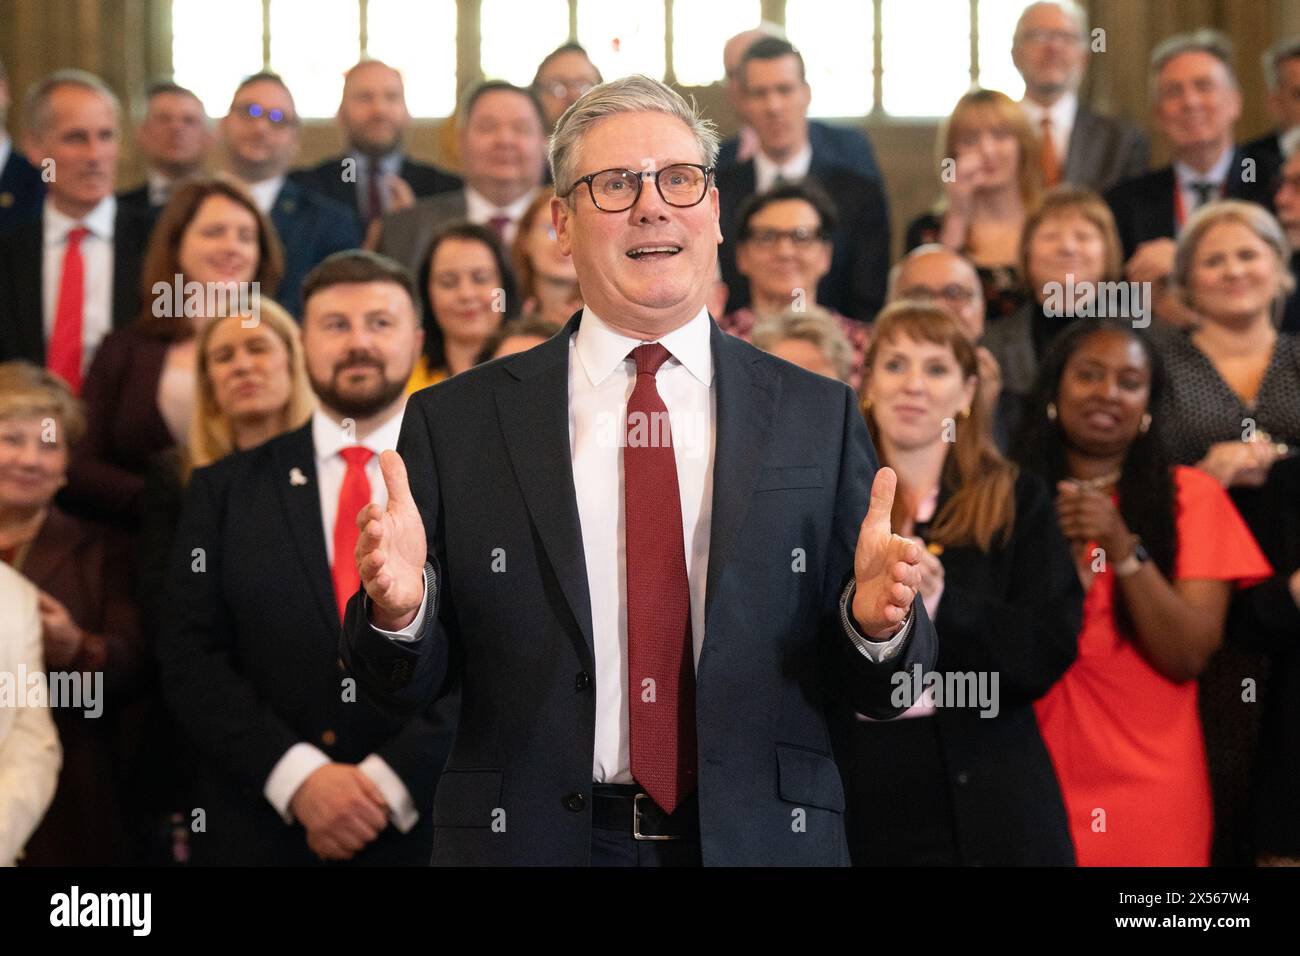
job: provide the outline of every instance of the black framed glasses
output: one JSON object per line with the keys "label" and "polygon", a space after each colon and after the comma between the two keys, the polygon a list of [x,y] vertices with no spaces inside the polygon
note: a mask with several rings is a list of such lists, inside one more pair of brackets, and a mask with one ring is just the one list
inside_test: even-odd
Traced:
{"label": "black framed glasses", "polygon": [[582,184],[587,184],[593,204],[602,211],[619,212],[632,208],[638,201],[646,178],[653,178],[659,195],[666,204],[680,208],[689,208],[701,202],[707,193],[714,167],[697,164],[677,163],[655,170],[640,171],[616,168],[602,170],[582,177],[573,184],[565,195],[571,195]]}
{"label": "black framed glasses", "polygon": [[744,237],[744,241],[765,249],[774,248],[784,238],[789,239],[797,249],[806,249],[817,243],[828,241],[831,235],[823,229],[817,228],[798,227],[790,230],[784,230],[769,228],[760,228],[749,230]]}
{"label": "black framed glasses", "polygon": [[974,299],[976,291],[967,287],[954,283],[937,288],[919,285],[909,287],[901,291],[900,298],[904,299],[930,302],[941,300],[957,306],[963,305]]}

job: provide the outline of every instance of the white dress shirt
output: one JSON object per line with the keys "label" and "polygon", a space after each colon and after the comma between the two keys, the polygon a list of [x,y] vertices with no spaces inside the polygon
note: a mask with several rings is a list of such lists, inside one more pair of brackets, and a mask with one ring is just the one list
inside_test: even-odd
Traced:
{"label": "white dress shirt", "polygon": [[79,225],[88,229],[80,244],[83,266],[84,290],[82,324],[83,353],[82,370],[88,369],[99,343],[111,329],[112,319],[116,198],[110,193],[86,216],[78,220],[65,215],[57,209],[51,197],[46,196],[43,213],[43,268],[42,279],[44,336],[47,346],[54,331],[61,280],[69,233]]}
{"label": "white dress shirt", "polygon": [[[396,447],[404,409],[400,410],[359,442],[318,408],[311,417],[317,479],[328,564],[333,564],[333,537],[339,495],[347,467],[339,451],[360,443],[375,452],[365,467],[371,490],[371,501],[383,505],[387,503],[387,493],[378,460],[379,452]],[[287,823],[295,822],[289,802],[303,782],[318,769],[332,761],[323,751],[309,743],[300,742],[290,747],[272,769],[264,786],[264,795]],[[418,821],[418,811],[403,781],[381,757],[372,753],[363,759],[358,766],[382,793],[389,807],[391,823],[401,832],[409,832]]]}
{"label": "white dress shirt", "polygon": [[1050,119],[1053,144],[1061,172],[1061,179],[1065,180],[1065,169],[1072,130],[1078,112],[1078,101],[1075,92],[1066,92],[1050,107],[1045,107],[1028,97],[1023,98],[1020,104],[1035,134],[1041,137],[1042,121],[1045,117]]}
{"label": "white dress shirt", "polygon": [[[1186,218],[1189,218],[1202,202],[1196,190],[1191,187],[1193,183],[1208,182],[1216,187],[1215,195],[1211,196],[1210,202],[1223,197],[1235,150],[1230,144],[1208,172],[1202,173],[1189,165],[1180,161],[1174,161],[1172,165],[1182,200],[1182,206]],[[1181,231],[1183,222],[1176,224]]]}
{"label": "white dress shirt", "polygon": [[173,191],[177,184],[176,180],[156,170],[150,170],[147,174],[147,189],[148,203],[152,206],[164,206],[169,200]]}
{"label": "white dress shirt", "polygon": [[399,176],[404,156],[400,150],[395,150],[377,159],[355,150],[349,154],[357,171],[356,190],[356,202],[358,214],[364,218],[370,216],[369,203],[369,180],[372,175],[372,164],[378,163],[379,171],[382,175],[378,190],[381,208],[380,215],[389,212],[390,199],[389,192],[385,185],[388,176]]}
{"label": "white dress shirt", "polygon": [[264,214],[269,216],[277,198],[286,180],[286,175],[278,175],[257,183],[243,183],[259,210]]}
{"label": "white dress shirt", "polygon": [[765,192],[774,185],[778,176],[788,182],[795,182],[807,177],[813,157],[811,143],[806,141],[803,148],[783,163],[778,163],[771,159],[760,148],[754,155],[756,183],[756,192]]}
{"label": "white dress shirt", "polygon": [[[569,342],[569,433],[572,465],[591,605],[595,659],[596,704],[593,781],[597,783],[630,783],[626,573],[621,439],[612,441],[609,436],[626,434],[626,405],[637,379],[631,351],[645,342],[616,332],[586,306],[578,331]],[[655,383],[669,415],[681,502],[684,548],[690,596],[693,648],[697,666],[704,638],[705,591],[710,541],[716,413],[710,318],[704,308],[689,323],[657,340],[672,356],[658,371]],[[911,627],[907,625],[888,642],[852,641],[864,655],[878,663],[895,655]],[[416,640],[427,610],[424,602],[414,620],[400,632],[379,631],[397,640]]]}
{"label": "white dress shirt", "polygon": [[0,171],[2,171],[7,163],[11,152],[11,142],[10,137],[6,134],[0,131]]}
{"label": "white dress shirt", "polygon": [[509,220],[504,229],[503,241],[508,246],[515,238],[518,221],[526,211],[535,196],[535,191],[530,191],[504,207],[499,207],[468,185],[464,189],[467,211],[466,218],[472,223],[491,227],[490,223],[493,218],[505,216]]}
{"label": "white dress shirt", "polygon": [[[1300,125],[1296,125],[1279,134],[1279,145],[1281,153],[1284,159],[1289,159],[1300,145]],[[0,157],[0,167],[3,167],[3,159]]]}

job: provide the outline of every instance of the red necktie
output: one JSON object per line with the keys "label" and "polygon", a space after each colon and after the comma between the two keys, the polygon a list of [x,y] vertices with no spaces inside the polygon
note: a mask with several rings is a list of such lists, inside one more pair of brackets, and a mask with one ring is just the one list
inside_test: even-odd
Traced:
{"label": "red necktie", "polygon": [[48,369],[63,378],[75,394],[80,394],[82,385],[84,286],[84,265],[80,247],[82,239],[90,232],[84,227],[78,226],[69,231],[63,262],[54,326],[47,354]]}
{"label": "red necktie", "polygon": [[383,174],[377,159],[371,159],[369,163],[368,190],[367,202],[368,206],[368,220],[373,220],[383,215],[383,208],[380,190],[380,180]]}
{"label": "red necktie", "polygon": [[364,467],[374,453],[361,445],[342,448],[340,454],[346,463],[346,471],[340,490],[333,534],[333,560],[332,575],[336,600],[341,620],[344,615],[348,601],[357,592],[360,582],[354,553],[359,533],[356,522],[357,514],[371,499],[371,488]]}
{"label": "red necktie", "polygon": [[496,233],[498,237],[503,243],[506,242],[506,230],[511,221],[510,217],[502,215],[489,218],[489,225]]}
{"label": "red necktie", "polygon": [[657,343],[637,347],[632,354],[638,370],[635,385],[628,402],[627,443],[624,452],[625,528],[630,735],[630,760],[633,777],[664,812],[670,813],[697,788],[697,744],[695,722],[695,679],[690,604],[678,479],[666,408],[656,388],[655,375],[670,353]]}

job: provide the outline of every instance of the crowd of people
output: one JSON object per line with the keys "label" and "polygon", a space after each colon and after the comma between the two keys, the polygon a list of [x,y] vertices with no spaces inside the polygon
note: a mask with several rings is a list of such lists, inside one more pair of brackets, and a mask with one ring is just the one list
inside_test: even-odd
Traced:
{"label": "crowd of people", "polygon": [[[1231,45],[1210,29],[1166,38],[1149,56],[1151,119],[1172,160],[1152,171],[1147,133],[1079,102],[1090,27],[1076,2],[1048,0],[1027,5],[1009,42],[1025,98],[979,88],[961,97],[939,131],[934,206],[907,226],[903,256],[891,257],[887,187],[865,134],[811,119],[803,54],[769,24],[736,36],[724,47],[725,91],[742,127],[709,156],[676,156],[658,170],[589,168],[556,124],[604,79],[576,43],[548,55],[529,88],[491,79],[469,90],[450,126],[457,173],[411,158],[402,74],[374,59],[348,70],[336,119],[347,150],[308,169],[293,169],[302,125],[289,87],[269,71],[245,78],[216,122],[192,92],[170,82],[150,87],[135,138],[147,169],[142,186],[115,194],[123,112],[114,90],[89,72],[59,69],[28,90],[19,142],[3,135],[10,93],[0,65],[0,608],[0,824],[0,865],[428,863],[437,829],[476,826],[433,802],[461,715],[459,686],[410,713],[358,689],[339,653],[340,624],[359,585],[357,512],[388,497],[378,453],[396,447],[409,395],[574,331],[585,300],[557,204],[590,203],[612,217],[713,202],[721,235],[707,309],[719,330],[854,390],[879,461],[899,476],[891,526],[922,548],[919,594],[938,637],[937,683],[890,721],[826,703],[852,861],[862,865],[1300,865],[1300,130],[1300,37],[1278,43],[1264,63],[1276,133],[1238,143],[1242,98]],[[448,528],[519,509],[486,486],[470,513],[441,513]],[[953,704],[951,686],[977,674],[992,698]],[[486,453],[469,431],[437,442],[467,460]],[[603,368],[590,367],[569,400],[600,390]],[[571,434],[576,467],[594,437]],[[49,673],[42,693],[15,675]],[[638,257],[674,256],[668,245],[634,250]],[[570,362],[604,360],[575,346]],[[477,589],[506,591],[491,572]]]}

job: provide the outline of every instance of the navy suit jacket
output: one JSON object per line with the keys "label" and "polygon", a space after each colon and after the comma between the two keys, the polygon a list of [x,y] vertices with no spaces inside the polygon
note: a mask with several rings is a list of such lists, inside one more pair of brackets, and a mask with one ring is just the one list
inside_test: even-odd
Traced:
{"label": "navy suit jacket", "polygon": [[[579,312],[558,335],[529,351],[486,364],[415,394],[408,404],[399,445],[429,542],[427,571],[434,591],[418,642],[395,642],[369,626],[360,596],[353,596],[344,628],[343,654],[361,687],[419,708],[457,680],[462,690],[456,742],[434,800],[434,864],[589,864],[595,713],[593,618],[568,439],[569,340],[582,319]],[[825,721],[828,695],[871,716],[894,717],[891,675],[916,663],[929,670],[937,655],[934,631],[918,599],[912,631],[894,659],[877,665],[859,652],[844,631],[839,611],[876,467],[875,455],[854,395],[846,386],[768,355],[712,326],[716,440],[703,647],[697,662],[698,795],[703,862],[707,865],[841,865],[849,862],[843,828],[844,793]],[[509,573],[491,573],[494,549],[504,549]]]}
{"label": "navy suit jacket", "polygon": [[301,285],[306,276],[315,266],[332,253],[358,247],[361,241],[359,222],[354,210],[304,187],[292,179],[286,179],[273,205],[270,217],[284,248],[285,272],[275,299],[301,321]]}
{"label": "navy suit jacket", "polygon": [[[291,173],[290,178],[308,188],[349,208],[357,219],[358,229],[364,231],[365,224],[361,221],[358,200],[359,182],[354,180],[345,181],[341,173],[343,160],[348,157],[341,155],[324,161],[316,166]],[[444,192],[456,191],[464,187],[461,178],[437,166],[420,162],[403,155],[398,174],[411,188],[417,198]]]}
{"label": "navy suit jacket", "polygon": [[18,226],[40,216],[45,192],[45,185],[40,172],[13,148],[0,174],[0,235]]}
{"label": "navy suit jacket", "polygon": [[[207,810],[207,833],[193,835],[195,862],[227,864],[308,865],[317,863],[300,825],[286,826],[262,792],[267,777],[281,757],[297,742],[311,743],[337,762],[355,763],[376,752],[403,781],[421,816],[416,828],[404,836],[391,825],[352,862],[423,865],[429,860],[432,795],[451,742],[454,697],[407,716],[355,692],[348,694],[338,654],[340,624],[325,543],[310,422],[249,452],[231,455],[193,473],[166,572],[167,608],[157,650],[167,702],[197,750],[199,802]],[[195,548],[203,550],[204,568],[195,571]],[[296,469],[306,481],[289,480]]]}
{"label": "navy suit jacket", "polygon": [[[830,268],[817,287],[817,304],[862,321],[872,321],[885,300],[890,257],[890,234],[887,203],[880,179],[866,179],[814,152],[808,178],[820,185],[838,209],[838,225],[832,237],[832,258]],[[718,171],[715,176],[720,195],[723,242],[718,251],[722,278],[729,288],[728,312],[750,304],[748,280],[739,273],[736,263],[739,205],[756,190],[756,173],[753,160]]]}
{"label": "navy suit jacket", "polygon": [[[808,120],[809,140],[815,154],[819,154],[827,164],[837,165],[852,171],[865,178],[880,179],[881,175],[871,142],[864,133],[855,128],[830,125],[816,120]],[[737,164],[739,137],[731,137],[721,145],[716,166],[721,169]]]}

